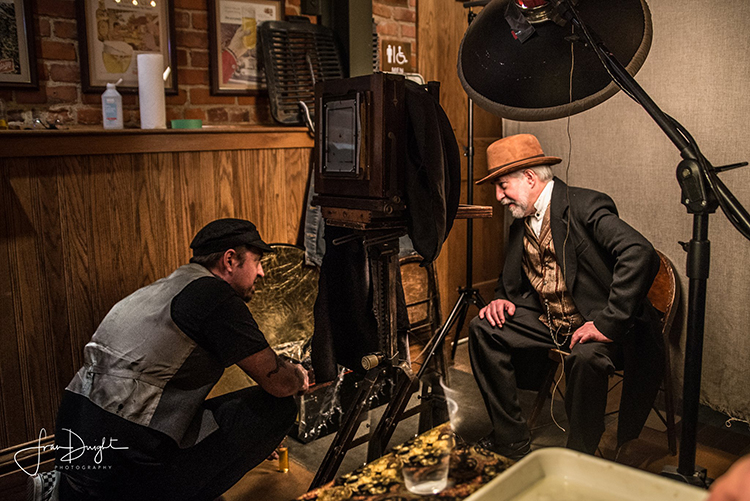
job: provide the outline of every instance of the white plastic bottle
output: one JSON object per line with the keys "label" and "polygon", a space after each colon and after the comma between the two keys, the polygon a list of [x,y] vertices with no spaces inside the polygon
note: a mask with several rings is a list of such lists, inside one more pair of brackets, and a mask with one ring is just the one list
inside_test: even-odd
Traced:
{"label": "white plastic bottle", "polygon": [[116,89],[116,85],[120,83],[122,79],[115,83],[106,83],[106,90],[102,95],[103,128],[108,129],[123,129],[123,120],[122,97],[120,93]]}

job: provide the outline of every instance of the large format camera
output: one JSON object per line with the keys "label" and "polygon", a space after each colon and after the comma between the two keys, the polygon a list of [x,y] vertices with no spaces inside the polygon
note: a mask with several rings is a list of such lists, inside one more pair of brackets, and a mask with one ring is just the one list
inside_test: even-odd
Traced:
{"label": "large format camera", "polygon": [[403,194],[403,167],[406,151],[405,78],[399,75],[376,73],[366,76],[321,82],[315,87],[316,117],[315,185],[318,195],[315,202],[322,207],[323,215],[331,224],[361,228],[388,224],[403,217],[405,209]]}

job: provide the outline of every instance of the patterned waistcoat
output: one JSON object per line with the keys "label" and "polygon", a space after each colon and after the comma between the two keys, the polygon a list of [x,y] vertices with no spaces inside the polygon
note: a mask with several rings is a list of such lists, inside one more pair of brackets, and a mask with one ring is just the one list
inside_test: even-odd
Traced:
{"label": "patterned waistcoat", "polygon": [[584,323],[584,318],[579,313],[565,284],[563,269],[558,262],[553,242],[550,221],[550,208],[548,207],[543,218],[539,238],[535,234],[527,217],[525,221],[524,250],[522,263],[523,269],[532,286],[538,293],[543,310],[540,320],[560,336],[569,334]]}

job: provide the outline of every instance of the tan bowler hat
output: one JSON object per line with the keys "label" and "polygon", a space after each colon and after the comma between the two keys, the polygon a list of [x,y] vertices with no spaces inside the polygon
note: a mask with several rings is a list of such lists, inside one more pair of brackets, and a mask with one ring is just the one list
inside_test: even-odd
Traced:
{"label": "tan bowler hat", "polygon": [[545,165],[553,165],[561,162],[561,158],[545,156],[540,144],[536,137],[530,134],[518,134],[497,140],[487,148],[487,159],[489,174],[474,184],[479,185],[524,168]]}

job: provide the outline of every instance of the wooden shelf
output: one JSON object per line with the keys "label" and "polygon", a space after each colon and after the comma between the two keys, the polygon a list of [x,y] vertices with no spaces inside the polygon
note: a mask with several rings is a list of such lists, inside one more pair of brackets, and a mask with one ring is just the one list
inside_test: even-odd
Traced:
{"label": "wooden shelf", "polygon": [[68,130],[46,130],[0,131],[0,158],[145,153],[200,151],[306,148],[312,148],[314,143],[304,127],[295,127],[236,126],[238,127],[205,127],[201,129],[138,129],[104,130],[100,128],[80,128]]}
{"label": "wooden shelf", "polygon": [[487,218],[492,218],[493,214],[493,206],[468,205],[464,204],[459,204],[456,216],[456,219],[464,219]]}

